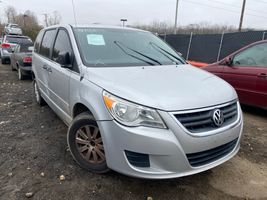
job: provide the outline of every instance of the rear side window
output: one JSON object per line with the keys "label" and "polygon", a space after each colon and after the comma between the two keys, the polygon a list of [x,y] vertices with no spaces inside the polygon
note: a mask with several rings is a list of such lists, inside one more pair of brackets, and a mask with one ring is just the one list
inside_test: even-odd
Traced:
{"label": "rear side window", "polygon": [[44,31],[40,31],[40,32],[37,37],[35,43],[34,48],[34,52],[39,53],[40,46]]}
{"label": "rear side window", "polygon": [[31,47],[32,49],[33,44],[31,43],[29,44],[24,44],[20,45],[20,51],[21,53],[26,52],[27,53],[32,52]]}
{"label": "rear side window", "polygon": [[41,44],[39,53],[44,56],[48,58],[50,57],[50,55],[52,44],[53,43],[56,31],[56,29],[52,29],[54,30],[49,30],[45,32],[43,39]]}
{"label": "rear side window", "polygon": [[71,57],[73,56],[73,53],[69,37],[67,32],[63,30],[59,30],[55,43],[53,50],[52,61],[53,59],[56,63],[57,62],[59,54],[64,52],[68,52]]}

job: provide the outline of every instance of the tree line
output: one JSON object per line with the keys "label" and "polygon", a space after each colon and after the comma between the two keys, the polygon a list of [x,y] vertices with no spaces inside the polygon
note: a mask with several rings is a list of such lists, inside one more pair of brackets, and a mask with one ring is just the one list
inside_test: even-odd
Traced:
{"label": "tree line", "polygon": [[[18,24],[21,28],[23,32],[23,36],[24,35],[28,36],[34,41],[36,37],[39,32],[43,27],[43,26],[39,24],[38,19],[36,15],[33,11],[29,10],[28,10],[23,13],[18,13],[16,9],[12,6],[8,6],[5,10],[5,11],[4,15],[7,20],[7,23],[11,23]],[[61,18],[60,14],[56,11],[54,11],[52,15],[46,14],[44,24],[47,26],[55,25],[60,23],[61,22]],[[3,35],[4,29],[4,27],[6,23],[0,22],[0,31]]]}
{"label": "tree line", "polygon": [[[192,32],[198,34],[220,34],[224,32],[224,33],[237,32],[237,28],[233,26],[216,24],[212,24],[208,22],[200,22],[202,23],[195,24],[191,24],[184,26],[178,26],[177,30],[177,34],[189,34]],[[152,23],[148,24],[139,24],[137,23],[130,27],[138,28],[160,34],[173,34],[174,32],[174,28],[173,24],[166,22],[165,22],[154,20]],[[243,31],[254,30],[252,29],[243,29]]]}

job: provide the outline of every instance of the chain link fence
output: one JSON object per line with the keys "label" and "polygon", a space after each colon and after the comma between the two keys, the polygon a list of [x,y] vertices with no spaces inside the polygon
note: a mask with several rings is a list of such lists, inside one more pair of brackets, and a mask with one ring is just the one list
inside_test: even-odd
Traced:
{"label": "chain link fence", "polygon": [[183,54],[183,57],[189,60],[197,61],[201,62],[212,63],[217,61],[223,58],[241,48],[247,45],[257,41],[267,39],[267,31],[250,31],[246,32],[225,33],[219,34],[193,34],[195,33],[187,34],[181,34],[173,35],[175,34],[167,35],[159,35],[177,51]]}

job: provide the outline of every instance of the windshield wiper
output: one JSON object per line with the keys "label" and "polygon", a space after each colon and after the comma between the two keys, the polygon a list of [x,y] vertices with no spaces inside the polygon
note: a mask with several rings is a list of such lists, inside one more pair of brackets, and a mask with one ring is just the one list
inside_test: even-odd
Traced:
{"label": "windshield wiper", "polygon": [[118,41],[114,41],[114,42],[122,51],[128,55],[140,60],[147,63],[151,65],[156,65],[153,63],[148,61],[134,55],[127,52],[127,50],[126,52],[124,48],[128,49],[136,53],[137,54],[142,56],[160,65],[163,65],[160,62],[155,59],[148,56],[140,52],[129,47],[128,47],[122,43]]}
{"label": "windshield wiper", "polygon": [[[156,44],[152,42],[148,43],[156,50],[161,53],[166,57],[172,61],[176,64],[180,64],[178,62],[173,59],[174,58],[180,62],[183,64],[184,63],[185,63],[182,59],[176,56],[162,48]],[[172,56],[173,58],[171,58]],[[166,53],[163,53],[164,52]],[[169,55],[166,55],[167,54]]]}

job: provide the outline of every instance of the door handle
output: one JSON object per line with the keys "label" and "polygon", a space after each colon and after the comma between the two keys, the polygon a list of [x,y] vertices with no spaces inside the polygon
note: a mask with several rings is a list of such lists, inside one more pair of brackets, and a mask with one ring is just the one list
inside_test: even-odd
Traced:
{"label": "door handle", "polygon": [[52,71],[51,67],[48,67],[47,70],[49,73],[52,73]]}
{"label": "door handle", "polygon": [[259,73],[257,76],[260,78],[267,78],[267,74],[265,73]]}
{"label": "door handle", "polygon": [[47,65],[43,65],[43,67],[42,68],[46,70],[47,70]]}

